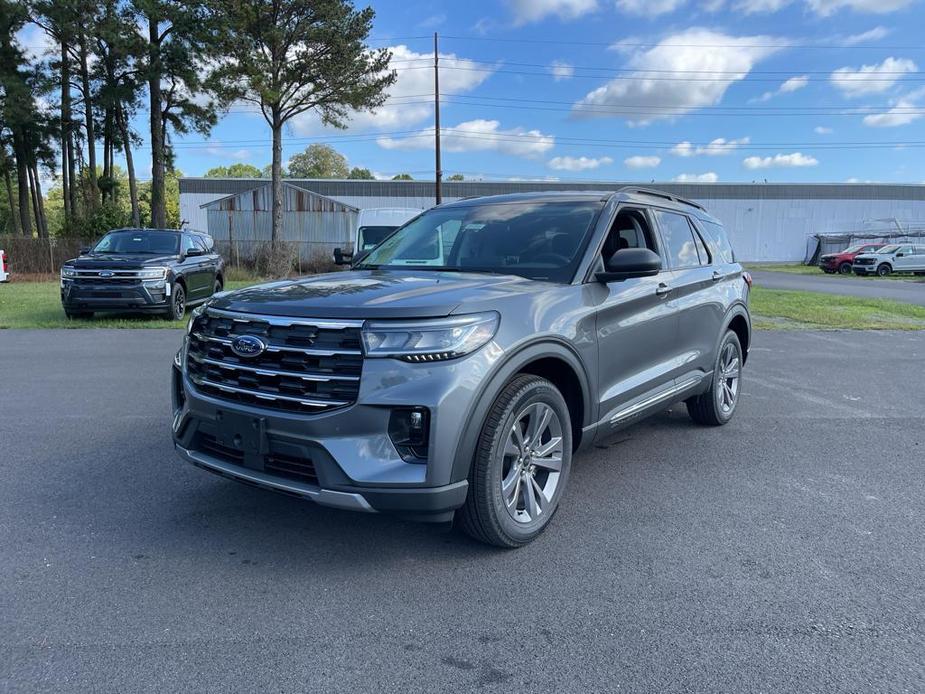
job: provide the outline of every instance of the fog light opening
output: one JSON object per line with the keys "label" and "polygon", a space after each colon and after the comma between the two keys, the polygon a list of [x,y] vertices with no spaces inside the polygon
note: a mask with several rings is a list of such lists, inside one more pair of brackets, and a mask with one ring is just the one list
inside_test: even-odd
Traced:
{"label": "fog light opening", "polygon": [[398,408],[392,410],[389,422],[389,436],[393,444],[404,461],[414,463],[426,463],[428,458],[429,426],[429,410],[422,407]]}

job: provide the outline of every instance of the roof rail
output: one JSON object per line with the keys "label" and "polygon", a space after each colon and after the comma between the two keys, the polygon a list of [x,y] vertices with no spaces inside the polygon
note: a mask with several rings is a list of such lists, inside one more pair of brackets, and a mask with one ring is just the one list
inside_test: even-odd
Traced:
{"label": "roof rail", "polygon": [[659,190],[642,187],[632,186],[626,186],[619,189],[619,193],[633,193],[663,198],[672,201],[688,205],[706,212],[706,208],[698,203],[682,197]]}

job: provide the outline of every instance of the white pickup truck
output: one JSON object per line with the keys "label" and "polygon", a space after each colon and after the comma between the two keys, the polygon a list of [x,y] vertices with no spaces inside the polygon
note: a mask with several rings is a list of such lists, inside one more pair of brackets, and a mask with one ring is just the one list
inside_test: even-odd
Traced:
{"label": "white pickup truck", "polygon": [[354,241],[354,253],[359,254],[374,247],[393,231],[420,214],[423,210],[416,208],[370,208],[361,210],[358,216],[357,225]]}
{"label": "white pickup truck", "polygon": [[9,278],[8,261],[7,256],[4,250],[0,249],[0,282],[8,282]]}

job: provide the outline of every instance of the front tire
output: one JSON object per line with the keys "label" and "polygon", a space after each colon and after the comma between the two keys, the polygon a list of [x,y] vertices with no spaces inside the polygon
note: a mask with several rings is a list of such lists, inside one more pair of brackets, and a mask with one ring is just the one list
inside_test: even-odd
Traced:
{"label": "front tire", "polygon": [[838,267],[838,272],[843,275],[847,275],[851,273],[852,269],[852,264],[849,262],[844,262]]}
{"label": "front tire", "polygon": [[891,265],[884,263],[877,267],[876,274],[881,277],[889,275],[892,271]]}
{"label": "front tire", "polygon": [[477,540],[500,547],[515,548],[529,543],[545,530],[557,509],[569,476],[572,452],[571,416],[563,396],[549,380],[524,373],[516,377],[503,389],[490,410],[480,435],[468,480],[469,488],[465,504],[457,515],[461,529]]}
{"label": "front tire", "polygon": [[93,317],[93,312],[81,311],[74,311],[65,309],[66,318],[73,320],[74,319],[85,319]]}
{"label": "front tire", "polygon": [[168,310],[168,320],[179,321],[183,319],[186,309],[186,301],[185,290],[181,284],[174,283],[171,294],[170,307]]}
{"label": "front tire", "polygon": [[696,423],[708,426],[721,426],[731,420],[737,405],[740,391],[743,357],[742,348],[738,337],[734,331],[729,329],[721,341],[714,367],[710,391],[686,400],[689,415]]}

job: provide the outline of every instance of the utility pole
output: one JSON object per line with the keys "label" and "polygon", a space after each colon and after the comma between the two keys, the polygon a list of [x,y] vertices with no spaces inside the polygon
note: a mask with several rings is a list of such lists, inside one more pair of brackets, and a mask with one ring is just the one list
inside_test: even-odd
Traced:
{"label": "utility pole", "polygon": [[440,115],[439,84],[439,72],[438,35],[436,31],[434,34],[434,85],[435,107],[435,194],[436,204],[441,204],[442,198],[441,138]]}

